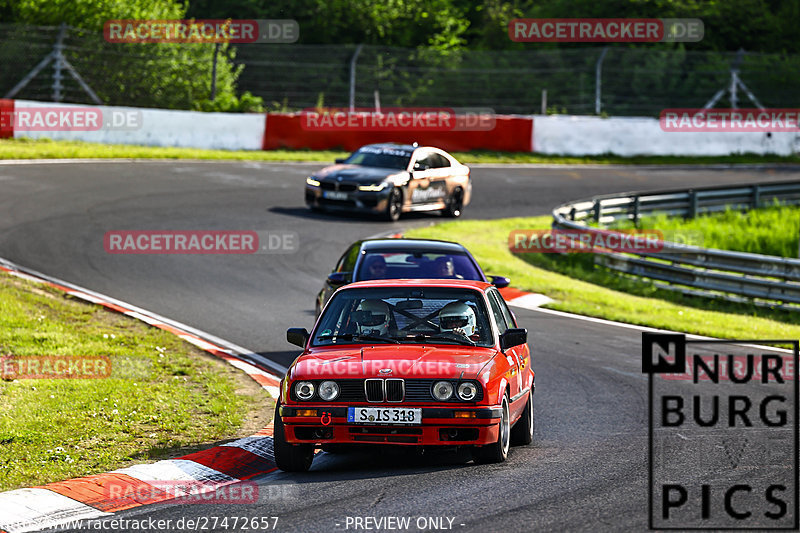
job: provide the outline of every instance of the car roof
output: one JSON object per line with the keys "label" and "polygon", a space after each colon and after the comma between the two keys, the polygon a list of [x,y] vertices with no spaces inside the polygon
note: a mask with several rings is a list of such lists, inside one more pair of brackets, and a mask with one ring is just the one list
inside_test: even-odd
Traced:
{"label": "car roof", "polygon": [[361,250],[365,252],[383,250],[412,251],[433,252],[437,251],[442,252],[457,252],[462,253],[467,252],[466,248],[460,244],[454,242],[426,239],[386,238],[380,239],[370,239],[362,241]]}
{"label": "car roof", "polygon": [[475,289],[483,291],[493,286],[491,283],[474,280],[448,279],[390,279],[386,280],[371,280],[355,282],[342,287],[341,291],[359,288],[401,287],[405,288],[424,287],[435,287]]}
{"label": "car roof", "polygon": [[411,151],[413,151],[420,147],[409,144],[405,144],[397,143],[386,142],[388,143],[377,143],[365,145],[359,148],[360,149],[366,147],[373,147],[386,148],[401,149]]}

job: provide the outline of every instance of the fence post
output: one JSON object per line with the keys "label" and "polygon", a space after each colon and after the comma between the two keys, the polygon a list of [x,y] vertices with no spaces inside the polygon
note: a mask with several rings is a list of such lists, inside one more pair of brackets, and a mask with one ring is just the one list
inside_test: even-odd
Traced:
{"label": "fence post", "polygon": [[596,81],[595,104],[595,113],[599,115],[601,112],[601,88],[602,66],[603,61],[609,49],[608,47],[604,47],[600,55],[596,64]]}
{"label": "fence post", "polygon": [[689,201],[688,218],[696,218],[698,209],[698,203],[697,192],[694,190],[689,190]]}
{"label": "fence post", "polygon": [[542,89],[541,98],[541,114],[546,116],[547,112],[547,89]]}
{"label": "fence post", "polygon": [[602,215],[602,207],[601,202],[599,199],[595,199],[593,208],[594,214],[594,220],[599,223]]}
{"label": "fence post", "polygon": [[759,207],[760,203],[760,189],[758,184],[752,186],[753,191],[753,195],[752,206],[753,209],[757,209]]}
{"label": "fence post", "polygon": [[212,64],[212,72],[211,89],[210,100],[213,101],[215,100],[216,92],[216,86],[217,68],[218,56],[220,44],[218,41],[214,46],[214,50]]}
{"label": "fence post", "polygon": [[638,228],[639,224],[640,199],[639,195],[634,196],[633,214],[634,226]]}
{"label": "fence post", "polygon": [[349,109],[352,114],[355,109],[355,92],[356,74],[356,70],[357,60],[363,46],[363,44],[359,44],[356,49],[351,59],[350,66],[350,81],[349,104]]}
{"label": "fence post", "polygon": [[66,30],[66,25],[63,21],[60,26],[56,42],[54,45],[54,63],[53,67],[54,71],[53,78],[53,83],[52,87],[53,91],[52,95],[55,102],[61,102],[63,95],[61,90],[63,86],[61,82],[63,78],[62,70],[63,62],[63,42]]}

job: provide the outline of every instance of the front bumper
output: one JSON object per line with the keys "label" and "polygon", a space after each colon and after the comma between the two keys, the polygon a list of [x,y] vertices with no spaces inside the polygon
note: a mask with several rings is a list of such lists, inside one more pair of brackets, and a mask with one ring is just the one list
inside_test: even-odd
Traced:
{"label": "front bumper", "polygon": [[319,187],[306,185],[305,192],[305,202],[308,207],[336,210],[353,211],[371,213],[384,213],[387,209],[389,195],[392,188],[388,187],[381,191],[354,191],[343,193],[347,198],[340,199],[326,198],[323,190]]}
{"label": "front bumper", "polygon": [[[284,425],[287,442],[295,444],[363,444],[376,443],[406,445],[444,446],[463,445],[485,445],[497,442],[501,412],[501,407],[422,407],[422,423],[415,425],[352,424],[347,422],[347,406],[303,405],[299,406],[280,406],[280,415]],[[456,411],[474,413],[474,418],[456,418]],[[298,416],[298,410],[317,412],[311,416]],[[417,405],[396,405],[392,407],[421,407]]]}

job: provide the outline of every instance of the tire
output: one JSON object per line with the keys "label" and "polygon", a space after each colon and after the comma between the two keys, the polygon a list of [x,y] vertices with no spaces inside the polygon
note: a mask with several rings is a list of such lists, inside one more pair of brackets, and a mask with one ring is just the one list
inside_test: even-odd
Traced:
{"label": "tire", "polygon": [[401,190],[395,187],[389,194],[387,202],[387,207],[385,213],[385,218],[390,221],[394,222],[400,219],[402,208],[402,195]]}
{"label": "tire", "polygon": [[494,443],[480,447],[473,448],[472,453],[473,459],[476,463],[483,464],[499,463],[504,462],[507,458],[510,446],[510,435],[511,431],[510,424],[510,416],[508,395],[504,393],[502,404],[502,413],[500,426],[498,434],[498,440]]}
{"label": "tire", "polygon": [[533,393],[530,391],[525,409],[520,418],[511,429],[511,443],[514,445],[527,445],[532,442],[535,429],[535,424],[533,398]]}
{"label": "tire", "polygon": [[286,442],[284,425],[280,416],[278,404],[276,408],[274,419],[274,429],[273,446],[276,465],[279,469],[288,472],[304,472],[308,471],[313,461],[314,455],[314,449],[313,445],[294,445]]}
{"label": "tire", "polygon": [[463,200],[464,198],[463,189],[457,187],[453,192],[447,203],[447,207],[443,211],[444,215],[451,218],[456,218],[461,216],[463,209]]}

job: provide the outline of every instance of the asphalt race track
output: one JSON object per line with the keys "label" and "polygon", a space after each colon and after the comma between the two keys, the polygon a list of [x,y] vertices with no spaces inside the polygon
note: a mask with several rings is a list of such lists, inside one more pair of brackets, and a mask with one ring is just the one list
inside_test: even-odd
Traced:
{"label": "asphalt race track", "polygon": [[[436,214],[405,217],[395,224],[373,219],[309,213],[303,205],[303,180],[318,164],[274,164],[239,162],[102,162],[88,163],[0,165],[0,256],[19,264],[137,305],[227,339],[287,366],[298,352],[285,341],[286,327],[312,325],[314,295],[346,245],[360,238],[436,222]],[[473,466],[466,453],[441,452],[419,456],[409,453],[318,455],[311,472],[302,475],[270,474],[260,480],[265,486],[260,505],[154,505],[116,514],[121,517],[182,519],[209,516],[279,516],[277,531],[345,531],[347,517],[377,516],[441,517],[457,531],[518,531],[645,530],[647,526],[647,381],[641,372],[640,331],[516,308],[522,326],[528,328],[537,380],[535,441],[530,447],[513,448],[506,464]],[[800,170],[637,168],[536,168],[475,166],[473,203],[465,209],[465,218],[475,219],[547,214],[556,204],[601,193],[800,178]],[[298,232],[300,252],[280,255],[114,255],[104,252],[103,235],[110,230],[281,230]]]}

